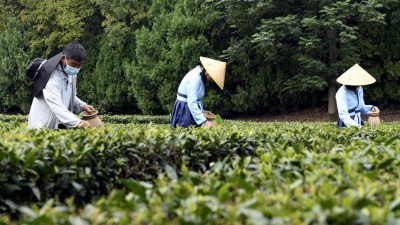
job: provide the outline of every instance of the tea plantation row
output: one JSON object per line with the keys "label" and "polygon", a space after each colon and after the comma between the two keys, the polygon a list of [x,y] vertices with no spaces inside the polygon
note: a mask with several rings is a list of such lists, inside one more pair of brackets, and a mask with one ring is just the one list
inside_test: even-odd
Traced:
{"label": "tea plantation row", "polygon": [[0,211],[0,223],[7,224],[396,224],[400,223],[400,168],[400,139],[399,135],[400,123],[386,123],[377,128],[370,127],[341,129],[335,128],[333,123],[261,123],[225,121],[213,130],[195,129],[170,129],[168,124],[151,121],[152,117],[147,117],[148,123],[120,122],[136,120],[127,116],[121,117],[111,116],[104,129],[70,130],[55,131],[43,130],[27,130],[24,118],[7,116],[0,120]]}

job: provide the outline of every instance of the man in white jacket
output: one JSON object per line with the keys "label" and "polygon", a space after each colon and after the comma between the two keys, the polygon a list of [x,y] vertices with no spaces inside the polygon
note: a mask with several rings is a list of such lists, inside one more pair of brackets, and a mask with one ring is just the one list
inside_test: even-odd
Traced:
{"label": "man in white jacket", "polygon": [[76,76],[84,63],[87,55],[83,45],[73,40],[64,47],[63,52],[47,60],[40,71],[39,78],[35,80],[35,95],[30,110],[28,121],[28,128],[47,128],[52,129],[75,128],[81,128],[90,127],[89,123],[78,118],[74,113],[80,113],[83,111],[90,113],[95,111],[94,107],[85,103],[76,96]]}

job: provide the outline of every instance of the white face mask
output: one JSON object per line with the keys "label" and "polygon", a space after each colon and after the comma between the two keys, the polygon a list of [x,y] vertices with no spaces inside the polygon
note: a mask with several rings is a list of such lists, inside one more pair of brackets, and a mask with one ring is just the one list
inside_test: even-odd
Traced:
{"label": "white face mask", "polygon": [[66,65],[67,65],[64,69],[65,72],[69,75],[77,75],[79,73],[80,69],[80,68],[78,69],[68,65],[67,61],[66,60],[65,58]]}

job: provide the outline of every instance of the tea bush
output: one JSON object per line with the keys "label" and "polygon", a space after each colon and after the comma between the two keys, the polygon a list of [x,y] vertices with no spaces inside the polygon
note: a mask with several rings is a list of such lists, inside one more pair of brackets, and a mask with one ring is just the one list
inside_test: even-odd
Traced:
{"label": "tea bush", "polygon": [[[399,177],[400,123],[384,123],[377,127],[336,129],[334,123],[315,123],[273,122],[261,123],[224,120],[219,126],[212,130],[196,129],[179,129],[171,130],[168,124],[107,122],[103,129],[71,130],[27,130],[25,121],[19,118],[0,120],[0,198],[1,210],[0,223],[7,224],[396,224],[400,223]],[[135,120],[127,117],[124,121]],[[108,121],[118,121],[117,117]]]}

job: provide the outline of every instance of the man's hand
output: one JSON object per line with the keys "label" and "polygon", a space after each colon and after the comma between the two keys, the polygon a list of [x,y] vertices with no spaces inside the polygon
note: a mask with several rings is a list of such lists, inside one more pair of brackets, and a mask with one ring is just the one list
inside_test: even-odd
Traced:
{"label": "man's hand", "polygon": [[209,129],[216,125],[216,123],[215,122],[207,121],[202,125],[206,128]]}
{"label": "man's hand", "polygon": [[213,115],[210,111],[204,110],[203,110],[203,115],[206,115],[204,116],[209,115]]}
{"label": "man's hand", "polygon": [[373,106],[371,110],[371,111],[376,112],[378,112],[379,114],[380,111],[378,107],[377,106]]}
{"label": "man's hand", "polygon": [[77,126],[78,129],[81,129],[91,127],[90,123],[87,121],[81,121]]}
{"label": "man's hand", "polygon": [[84,105],[83,108],[83,110],[89,113],[90,114],[91,114],[97,110],[92,106],[90,105]]}

